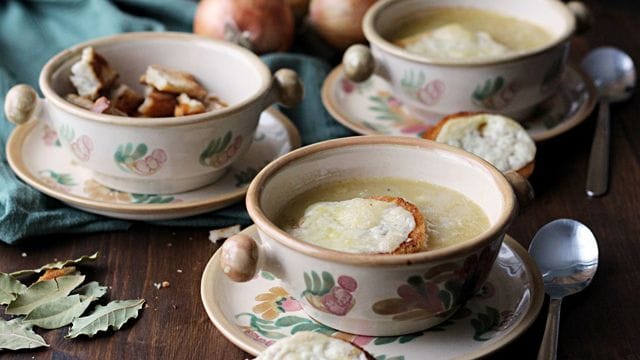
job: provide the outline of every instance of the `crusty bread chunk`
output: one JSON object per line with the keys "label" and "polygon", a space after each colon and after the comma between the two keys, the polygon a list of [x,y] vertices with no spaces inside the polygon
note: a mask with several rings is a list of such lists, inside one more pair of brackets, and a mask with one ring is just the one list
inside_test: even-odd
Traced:
{"label": "crusty bread chunk", "polygon": [[219,109],[224,108],[228,106],[228,104],[219,98],[217,95],[213,94],[209,94],[205,100],[206,111],[210,111]]}
{"label": "crusty bread chunk", "polygon": [[406,241],[402,242],[391,254],[405,254],[418,252],[427,250],[428,241],[427,230],[424,218],[419,209],[413,204],[400,197],[382,196],[375,196],[370,199],[388,202],[400,206],[412,214],[415,222],[415,227],[409,234]]}
{"label": "crusty bread chunk", "polygon": [[170,117],[174,115],[174,111],[177,104],[176,96],[173,94],[162,92],[149,87],[147,89],[144,101],[138,108],[138,112],[143,116],[150,117]]}
{"label": "crusty bread chunk", "polygon": [[476,112],[460,112],[445,117],[438,122],[435,127],[423,134],[423,138],[458,147],[470,152],[486,160],[503,172],[514,171],[525,177],[529,177],[533,172],[535,161],[536,145],[523,127],[516,121],[501,115]]}
{"label": "crusty bread chunk", "polygon": [[99,97],[101,92],[108,90],[115,82],[118,77],[117,71],[110,66],[106,60],[91,47],[85,47],[82,52],[81,59],[72,65],[70,79],[77,91],[78,95],[94,100]]}
{"label": "crusty bread chunk", "polygon": [[315,332],[309,331],[299,331],[293,335],[279,340],[263,351],[255,360],[283,360],[281,359],[294,360],[322,359],[331,360],[375,360],[373,356],[363,349],[345,340]]}
{"label": "crusty bread chunk", "polygon": [[93,106],[94,102],[91,100],[85,97],[83,97],[73,93],[70,93],[65,96],[66,100],[75,105],[85,109],[90,111]]}
{"label": "crusty bread chunk", "polygon": [[93,104],[90,110],[93,112],[98,113],[121,116],[126,116],[126,114],[113,106],[112,102],[106,97],[102,96],[97,99]]}
{"label": "crusty bread chunk", "polygon": [[150,65],[140,79],[141,83],[154,87],[156,90],[176,94],[184,93],[192,97],[198,99],[203,99],[207,96],[207,92],[196,80],[192,74],[168,68],[158,65]]}
{"label": "crusty bread chunk", "polygon": [[180,116],[191,115],[205,112],[206,108],[204,104],[199,100],[190,98],[186,93],[181,93],[177,98],[177,104],[174,110],[174,116]]}
{"label": "crusty bread chunk", "polygon": [[128,86],[124,84],[120,84],[112,90],[110,95],[110,99],[113,107],[114,107],[128,115],[135,115],[137,111],[137,108],[141,105],[144,100],[144,97]]}

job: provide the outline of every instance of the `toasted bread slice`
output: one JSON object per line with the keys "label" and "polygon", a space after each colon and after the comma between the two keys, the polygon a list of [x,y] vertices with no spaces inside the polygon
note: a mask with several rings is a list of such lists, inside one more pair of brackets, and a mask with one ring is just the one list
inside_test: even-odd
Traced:
{"label": "toasted bread slice", "polygon": [[170,93],[161,92],[149,86],[146,90],[146,96],[142,104],[138,107],[138,111],[142,116],[151,117],[167,117],[174,116],[174,112],[175,108],[178,103],[175,95]]}
{"label": "toasted bread slice", "polygon": [[426,231],[426,225],[423,216],[417,207],[413,204],[400,197],[382,196],[370,197],[375,200],[383,201],[395,204],[403,208],[411,213],[415,222],[415,227],[409,234],[406,241],[400,244],[391,254],[405,254],[418,252],[427,250],[428,238]]}
{"label": "toasted bread slice", "polygon": [[423,138],[459,147],[485,159],[504,172],[515,171],[525,177],[529,177],[534,170],[536,149],[535,144],[521,125],[512,119],[501,115],[477,112],[460,112],[444,117],[435,126],[423,134]]}
{"label": "toasted bread slice", "polygon": [[82,52],[81,59],[71,66],[71,73],[70,80],[75,87],[79,95],[87,98],[91,100],[97,99],[101,93],[108,90],[115,82],[118,77],[117,71],[109,65],[109,63],[91,47],[85,47]]}
{"label": "toasted bread slice", "polygon": [[348,341],[316,332],[308,331],[300,331],[291,336],[279,340],[263,351],[255,360],[278,360],[282,359],[301,360],[306,360],[310,358],[316,359],[355,360],[376,360],[373,356],[365,350],[358,346]]}
{"label": "toasted bread slice", "polygon": [[200,99],[204,99],[207,95],[207,91],[197,81],[193,75],[189,73],[168,68],[158,65],[149,65],[144,75],[140,79],[141,83],[154,87],[158,91],[176,94],[186,93],[188,95],[193,98]]}

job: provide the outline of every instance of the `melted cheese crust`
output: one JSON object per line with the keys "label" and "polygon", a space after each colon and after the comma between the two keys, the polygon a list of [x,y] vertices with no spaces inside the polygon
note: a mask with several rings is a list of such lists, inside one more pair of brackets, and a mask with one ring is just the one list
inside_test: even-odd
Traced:
{"label": "melted cheese crust", "polygon": [[460,118],[455,118],[445,123],[435,140],[444,143],[461,148],[485,159],[502,171],[518,170],[535,159],[536,147],[534,142],[520,124],[504,116],[489,114],[479,114]]}
{"label": "melted cheese crust", "polygon": [[409,234],[416,226],[413,215],[402,207],[389,202],[371,199],[355,198],[349,200],[329,202],[318,202],[308,207],[299,223],[293,229],[286,229],[292,236],[300,240],[330,249],[354,253],[390,253],[406,240]]}
{"label": "melted cheese crust", "polygon": [[489,33],[482,31],[474,32],[457,23],[451,23],[430,31],[416,35],[401,41],[406,50],[434,59],[449,60],[461,60],[474,59],[493,58],[510,52],[511,49],[493,39]]}
{"label": "melted cheese crust", "polygon": [[366,360],[366,355],[359,349],[347,342],[314,332],[298,332],[292,336],[281,340],[272,345],[260,354],[255,360]]}

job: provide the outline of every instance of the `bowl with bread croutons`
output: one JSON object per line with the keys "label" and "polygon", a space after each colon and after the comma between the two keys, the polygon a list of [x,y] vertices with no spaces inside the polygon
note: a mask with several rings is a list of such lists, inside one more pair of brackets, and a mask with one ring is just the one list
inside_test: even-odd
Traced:
{"label": "bowl with bread croutons", "polygon": [[221,266],[225,274],[234,281],[249,281],[263,270],[270,272],[281,280],[286,290],[298,298],[305,312],[320,323],[347,333],[374,336],[394,336],[423,330],[441,323],[454,313],[483,285],[496,258],[506,232],[518,209],[532,199],[533,193],[527,181],[515,172],[503,173],[484,160],[459,148],[427,140],[402,137],[368,136],[325,141],[296,150],[276,160],[264,168],[251,183],[246,198],[247,209],[258,230],[256,239],[241,233],[229,238],[222,247]]}
{"label": "bowl with bread croutons", "polygon": [[22,125],[30,120],[47,121],[58,134],[62,147],[70,153],[78,164],[91,170],[95,180],[113,189],[140,194],[160,194],[184,192],[212,183],[224,175],[230,165],[249,149],[262,111],[275,102],[290,106],[297,104],[302,99],[302,86],[295,71],[280,68],[273,76],[267,66],[252,52],[233,44],[184,33],[158,32],[121,34],[97,39],[76,45],[57,54],[47,62],[40,73],[39,86],[45,99],[39,99],[34,89],[26,85],[17,85],[8,92],[5,103],[5,112],[9,121]]}

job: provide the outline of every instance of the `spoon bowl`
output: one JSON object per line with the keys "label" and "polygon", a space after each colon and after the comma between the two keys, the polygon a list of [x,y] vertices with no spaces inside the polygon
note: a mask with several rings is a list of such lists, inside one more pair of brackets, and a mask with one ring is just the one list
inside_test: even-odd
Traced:
{"label": "spoon bowl", "polygon": [[580,291],[590,284],[597,270],[599,253],[596,238],[588,227],[578,221],[569,219],[558,219],[545,225],[536,233],[528,250],[536,262],[542,274],[545,291],[550,297],[549,312],[545,332],[538,359],[556,359],[557,337],[559,326],[559,318],[562,298]]}
{"label": "spoon bowl", "polygon": [[582,69],[589,74],[598,90],[600,100],[598,120],[590,154],[587,177],[586,192],[589,197],[599,196],[606,193],[608,186],[609,158],[610,126],[609,103],[627,100],[632,95],[636,82],[636,73],[633,61],[625,52],[613,47],[601,47],[590,51],[581,63]]}

